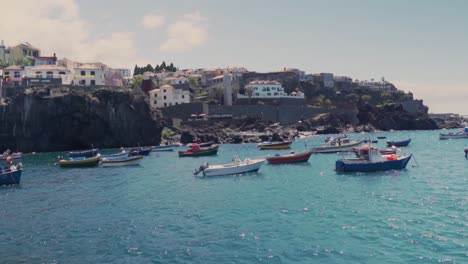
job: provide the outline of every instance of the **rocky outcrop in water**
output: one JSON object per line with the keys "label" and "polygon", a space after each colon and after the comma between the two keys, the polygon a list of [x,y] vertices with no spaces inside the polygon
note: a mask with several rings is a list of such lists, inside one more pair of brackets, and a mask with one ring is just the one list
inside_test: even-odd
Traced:
{"label": "rocky outcrop in water", "polygon": [[90,148],[92,146],[100,148],[111,148],[125,146],[150,145],[159,144],[162,125],[156,113],[151,112],[143,97],[135,95],[128,91],[115,91],[108,89],[103,89],[92,92],[86,92],[63,89],[55,90],[41,89],[39,90],[30,90],[7,99],[4,105],[0,107],[0,150],[8,148],[25,152],[40,152]]}

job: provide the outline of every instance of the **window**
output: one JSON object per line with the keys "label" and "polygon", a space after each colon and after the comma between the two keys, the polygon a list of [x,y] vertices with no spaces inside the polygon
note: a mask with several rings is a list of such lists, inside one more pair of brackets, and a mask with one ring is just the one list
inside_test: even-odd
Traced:
{"label": "window", "polygon": [[11,73],[9,71],[5,71],[4,74],[6,76],[7,76]]}
{"label": "window", "polygon": [[166,89],[163,89],[163,92],[166,93]]}
{"label": "window", "polygon": [[64,75],[67,74],[63,71],[60,71],[59,74],[60,75]]}
{"label": "window", "polygon": [[49,71],[47,72],[46,73],[46,78],[53,78],[53,72]]}
{"label": "window", "polygon": [[166,100],[168,98],[165,96],[163,96],[163,99]]}
{"label": "window", "polygon": [[182,99],[186,98],[185,97],[185,95],[182,95]]}
{"label": "window", "polygon": [[157,103],[157,101],[155,99],[154,102],[155,106]]}
{"label": "window", "polygon": [[156,94],[155,92],[154,97],[157,97],[157,93]]}
{"label": "window", "polygon": [[273,87],[270,89],[275,90],[276,90],[276,87]]}
{"label": "window", "polygon": [[38,71],[36,72],[35,73],[35,77],[38,78],[42,78],[42,72]]}
{"label": "window", "polygon": [[85,71],[81,71],[81,76],[85,76]]}
{"label": "window", "polygon": [[14,78],[20,78],[20,72],[14,72]]}
{"label": "window", "polygon": [[90,83],[92,85],[96,85],[96,81],[95,80],[91,80]]}
{"label": "window", "polygon": [[267,96],[271,96],[271,93],[267,93]]}
{"label": "window", "polygon": [[27,50],[25,49],[23,49],[23,55],[26,56],[27,54]]}
{"label": "window", "polygon": [[91,71],[90,74],[91,76],[95,76],[95,71]]}
{"label": "window", "polygon": [[178,105],[178,102],[175,102],[175,105]]}
{"label": "window", "polygon": [[276,92],[273,94],[276,96],[279,94]]}
{"label": "window", "polygon": [[258,90],[258,87],[254,87],[254,90]]}
{"label": "window", "polygon": [[86,83],[86,81],[84,80],[80,80],[79,83],[81,85],[85,85]]}
{"label": "window", "polygon": [[168,106],[167,105],[167,103],[164,103],[164,107]]}
{"label": "window", "polygon": [[255,93],[255,96],[259,96],[259,93]]}

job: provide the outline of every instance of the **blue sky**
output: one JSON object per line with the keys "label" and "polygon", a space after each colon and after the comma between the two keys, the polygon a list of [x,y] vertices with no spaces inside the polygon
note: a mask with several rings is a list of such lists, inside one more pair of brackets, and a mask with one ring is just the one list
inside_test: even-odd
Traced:
{"label": "blue sky", "polygon": [[[357,79],[379,79],[383,76],[405,91],[412,91],[418,99],[423,99],[432,112],[455,112],[468,114],[468,1],[458,0],[444,1],[402,0],[374,1],[263,1],[155,1],[145,0],[123,1],[66,0],[60,1],[46,0],[36,7],[35,11],[22,19],[29,19],[43,9],[46,15],[36,19],[44,22],[34,26],[34,31],[47,31],[51,28],[61,31],[56,41],[52,41],[56,36],[51,34],[47,42],[43,36],[29,32],[25,29],[12,33],[13,37],[2,34],[2,38],[9,42],[28,39],[47,52],[57,51],[58,55],[78,60],[102,60],[110,65],[132,67],[136,64],[159,63],[164,60],[182,68],[203,68],[230,66],[244,66],[250,70],[261,71],[271,71],[289,67],[300,68],[308,72],[332,72],[339,75],[347,75]],[[67,16],[56,15],[66,12]],[[30,0],[32,5],[37,1]],[[9,19],[19,19],[15,16]]]}

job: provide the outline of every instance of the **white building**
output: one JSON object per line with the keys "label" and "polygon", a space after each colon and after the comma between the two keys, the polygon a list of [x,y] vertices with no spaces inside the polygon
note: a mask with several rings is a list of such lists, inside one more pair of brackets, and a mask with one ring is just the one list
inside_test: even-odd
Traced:
{"label": "white building", "polygon": [[80,66],[79,66],[74,69],[75,77],[74,83],[77,85],[84,85],[88,86],[99,85],[103,85],[105,84],[104,80],[103,71],[101,67],[91,64],[84,64]]}
{"label": "white building", "polygon": [[[247,84],[244,89],[245,90],[251,89],[253,93],[251,98],[264,98],[262,99],[269,98],[304,98],[304,94],[300,92],[297,92],[293,94],[289,95],[285,93],[284,89],[280,83],[276,81],[271,81],[260,80],[256,81],[252,81]],[[247,98],[249,97],[247,93],[243,95],[239,94],[237,98]]]}
{"label": "white building", "polygon": [[25,73],[24,77],[30,78],[41,79],[62,79],[62,84],[67,85],[71,84],[74,78],[73,74],[66,68],[62,66],[50,65],[37,65],[39,66],[25,67]]}
{"label": "white building", "polygon": [[163,79],[163,83],[171,85],[181,84],[188,83],[188,78],[184,76],[176,76],[174,77],[168,77]]}
{"label": "white building", "polygon": [[158,89],[154,89],[149,91],[150,101],[150,105],[153,109],[158,108],[166,107],[186,103],[190,103],[192,95],[191,94],[190,89],[182,88],[178,89],[171,85],[163,85]]}

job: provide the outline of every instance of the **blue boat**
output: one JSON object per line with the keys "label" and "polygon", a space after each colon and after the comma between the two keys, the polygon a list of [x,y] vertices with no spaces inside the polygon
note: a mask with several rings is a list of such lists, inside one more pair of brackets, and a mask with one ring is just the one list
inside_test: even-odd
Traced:
{"label": "blue boat", "polygon": [[72,151],[68,153],[68,156],[72,158],[81,157],[93,157],[97,155],[98,153],[98,149],[89,149],[91,150],[77,151]]}
{"label": "blue boat", "polygon": [[103,158],[110,160],[116,160],[128,158],[129,154],[128,152],[120,152],[118,153],[106,155],[101,155],[101,159],[105,159]]}
{"label": "blue boat", "polygon": [[379,149],[375,148],[371,148],[369,149],[362,149],[359,154],[357,158],[350,158],[337,160],[335,166],[335,170],[341,172],[372,172],[377,171],[398,170],[406,168],[407,165],[412,156],[413,155],[406,155],[400,156],[396,154],[384,155],[380,153]]}
{"label": "blue boat", "polygon": [[22,169],[19,169],[15,166],[3,166],[5,167],[1,167],[0,178],[0,185],[12,185],[19,184],[21,179]]}
{"label": "blue boat", "polygon": [[394,146],[397,147],[404,147],[408,146],[411,141],[410,137],[409,139],[401,141],[387,141],[387,146],[390,147]]}

